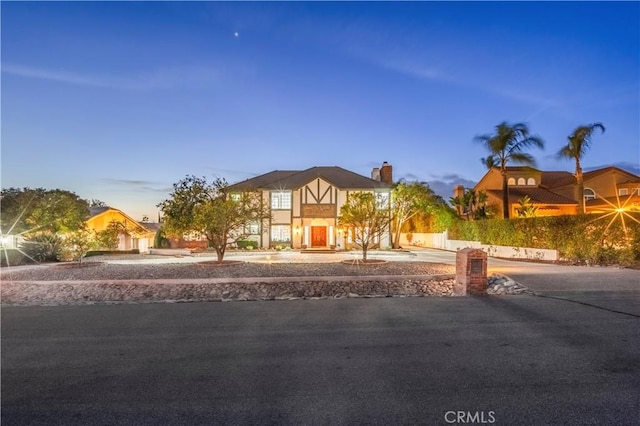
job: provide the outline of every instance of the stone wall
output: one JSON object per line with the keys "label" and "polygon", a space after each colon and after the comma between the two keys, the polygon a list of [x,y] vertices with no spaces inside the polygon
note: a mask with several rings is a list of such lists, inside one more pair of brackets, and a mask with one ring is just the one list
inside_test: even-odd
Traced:
{"label": "stone wall", "polygon": [[3,305],[44,305],[112,303],[176,302],[251,300],[283,300],[333,298],[423,296],[448,296],[453,295],[454,275],[440,275],[435,276],[335,277],[273,278],[259,278],[253,281],[245,279],[150,280],[70,281],[15,281],[3,282],[1,297]]}

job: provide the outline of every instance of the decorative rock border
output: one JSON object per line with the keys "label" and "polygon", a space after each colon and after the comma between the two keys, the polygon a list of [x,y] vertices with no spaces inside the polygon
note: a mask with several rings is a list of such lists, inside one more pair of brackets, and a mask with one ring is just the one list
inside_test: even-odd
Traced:
{"label": "decorative rock border", "polygon": [[487,278],[487,294],[496,295],[511,295],[530,294],[534,294],[533,292],[523,285],[505,276],[498,274],[493,274]]}
{"label": "decorative rock border", "polygon": [[115,303],[176,302],[249,300],[286,300],[367,297],[451,296],[453,292],[454,277],[449,275],[437,276],[391,276],[335,277],[272,278],[238,279],[154,280],[70,281],[15,281],[2,283],[1,295],[2,305],[49,305]]}

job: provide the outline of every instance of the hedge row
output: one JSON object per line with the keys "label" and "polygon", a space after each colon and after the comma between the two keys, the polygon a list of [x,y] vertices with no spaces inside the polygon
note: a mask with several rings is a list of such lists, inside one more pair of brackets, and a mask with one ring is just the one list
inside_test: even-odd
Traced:
{"label": "hedge row", "polygon": [[449,234],[450,239],[480,241],[485,244],[552,249],[558,250],[561,258],[571,261],[599,264],[613,264],[632,265],[640,263],[640,212],[627,213],[598,214],[540,217],[504,220],[458,221],[452,225]]}

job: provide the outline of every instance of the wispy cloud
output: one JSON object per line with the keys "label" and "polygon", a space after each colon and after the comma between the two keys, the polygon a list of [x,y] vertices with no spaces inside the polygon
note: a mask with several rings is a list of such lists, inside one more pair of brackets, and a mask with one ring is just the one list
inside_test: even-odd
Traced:
{"label": "wispy cloud", "polygon": [[158,182],[142,180],[117,179],[111,178],[102,178],[102,180],[108,183],[118,184],[123,185],[154,185],[161,184]]}
{"label": "wispy cloud", "polygon": [[3,64],[1,68],[2,73],[25,78],[29,78],[83,86],[105,88],[131,90],[141,90],[164,89],[178,87],[203,86],[219,80],[219,73],[215,70],[205,67],[163,68],[130,76],[121,77],[87,73],[81,73],[59,69],[48,69],[12,64]]}
{"label": "wispy cloud", "polygon": [[121,191],[153,192],[165,194],[169,193],[174,189],[170,186],[168,186],[166,182],[160,182],[143,180],[127,179],[101,178],[100,180],[105,183],[117,187]]}

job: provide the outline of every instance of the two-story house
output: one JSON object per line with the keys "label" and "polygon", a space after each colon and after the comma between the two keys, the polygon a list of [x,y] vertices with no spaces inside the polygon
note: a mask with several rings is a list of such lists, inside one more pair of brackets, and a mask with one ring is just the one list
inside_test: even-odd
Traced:
{"label": "two-story house", "polygon": [[[543,171],[527,166],[507,167],[508,190],[510,213],[510,217],[517,217],[516,209],[520,207],[519,201],[527,195],[537,210],[537,216],[553,216],[567,214],[577,214],[578,204],[574,197],[574,188],[576,184],[576,178],[572,173],[565,171]],[[623,208],[629,210],[640,210],[640,177],[632,173],[616,167],[607,167],[583,173],[585,205],[587,213],[596,213],[606,211],[610,211],[615,208]],[[487,204],[492,204],[496,206],[495,210],[501,215],[502,209],[502,176],[498,167],[494,167],[488,171],[474,187],[475,191],[484,191],[487,195]]]}
{"label": "two-story house", "polygon": [[[261,192],[263,201],[271,207],[271,220],[249,226],[247,232],[258,247],[267,248],[280,246],[298,249],[315,249],[348,248],[352,242],[349,234],[339,227],[338,218],[350,192],[372,191],[382,200],[389,202],[392,183],[392,166],[385,162],[382,167],[373,169],[371,178],[363,176],[337,166],[328,166],[314,167],[300,171],[273,171],[229,186],[230,193],[256,190]],[[391,246],[390,231],[380,238],[379,247]]]}

